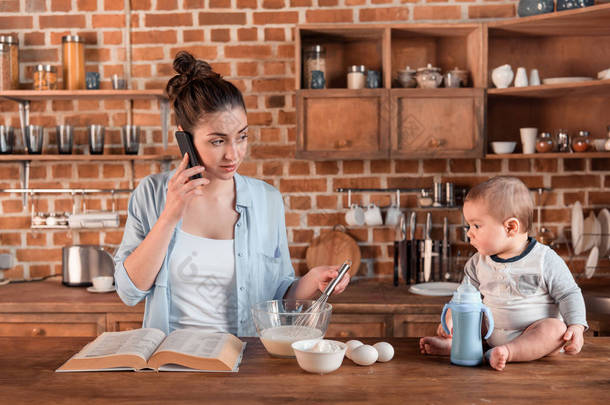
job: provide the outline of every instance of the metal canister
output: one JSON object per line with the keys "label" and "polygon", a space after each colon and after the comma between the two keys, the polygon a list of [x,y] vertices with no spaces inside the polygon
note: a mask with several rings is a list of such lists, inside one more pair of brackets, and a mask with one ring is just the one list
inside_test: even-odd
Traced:
{"label": "metal canister", "polygon": [[72,90],[79,89],[85,89],[85,63],[84,38],[77,35],[68,35],[62,37],[63,75],[64,89],[68,89]]}
{"label": "metal canister", "polygon": [[2,35],[0,38],[0,43],[4,44],[8,47],[9,53],[9,65],[11,88],[14,89],[19,89],[19,71],[18,46],[19,44],[18,39],[10,35]]}

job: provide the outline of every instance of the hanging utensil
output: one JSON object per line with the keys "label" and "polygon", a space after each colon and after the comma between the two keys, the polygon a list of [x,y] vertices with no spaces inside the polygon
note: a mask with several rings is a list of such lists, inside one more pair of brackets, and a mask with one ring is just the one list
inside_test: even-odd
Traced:
{"label": "hanging utensil", "polygon": [[399,282],[399,275],[401,267],[401,243],[403,243],[404,238],[403,228],[405,221],[404,215],[402,213],[399,218],[398,224],[395,229],[394,248],[394,269],[393,280],[394,286],[398,286]]}
{"label": "hanging utensil", "polygon": [[442,251],[442,278],[446,281],[450,279],[451,275],[449,253],[449,237],[448,218],[444,216],[443,221],[443,228]]}
{"label": "hanging utensil", "polygon": [[[415,234],[416,218],[416,214],[414,210],[410,215],[409,220],[409,238],[404,244],[405,256],[405,276],[406,284],[410,284],[414,281],[416,273],[416,267],[414,262],[416,255],[416,241],[414,240]],[[406,229],[405,231],[405,237],[406,235]]]}
{"label": "hanging utensil", "polygon": [[427,214],[424,232],[425,233],[424,248],[424,281],[426,282],[430,281],[432,253],[432,240],[430,236],[431,228],[432,224],[431,223],[431,213],[428,212]]}

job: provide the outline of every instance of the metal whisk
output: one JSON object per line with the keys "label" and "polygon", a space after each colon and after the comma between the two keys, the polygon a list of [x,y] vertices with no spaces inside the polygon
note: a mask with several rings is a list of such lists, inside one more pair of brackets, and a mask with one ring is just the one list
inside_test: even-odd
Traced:
{"label": "metal whisk", "polygon": [[320,312],[324,307],[325,304],[337,285],[350,268],[352,263],[349,259],[343,263],[338,272],[338,276],[329,283],[319,298],[306,310],[298,318],[294,325],[297,327],[295,334],[297,336],[306,328],[315,328],[319,320]]}

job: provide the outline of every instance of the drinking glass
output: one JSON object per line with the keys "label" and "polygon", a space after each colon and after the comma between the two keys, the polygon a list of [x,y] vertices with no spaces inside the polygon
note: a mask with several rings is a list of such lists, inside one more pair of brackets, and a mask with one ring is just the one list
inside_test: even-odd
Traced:
{"label": "drinking glass", "polygon": [[90,154],[103,154],[104,144],[105,127],[102,125],[92,124],[94,125],[89,125],[88,129],[89,135],[89,140]]}
{"label": "drinking glass", "polygon": [[0,125],[0,153],[5,154],[9,154],[13,153],[14,141],[14,128],[6,125]]}
{"label": "drinking glass", "polygon": [[138,154],[140,139],[140,127],[133,125],[124,125],[121,129],[122,136],[125,154]]}
{"label": "drinking glass", "polygon": [[25,128],[25,133],[26,149],[29,154],[42,154],[43,139],[44,130],[42,126],[34,125],[27,125]]}
{"label": "drinking glass", "polygon": [[58,148],[58,152],[61,154],[71,154],[73,145],[73,125],[56,125],[56,140]]}

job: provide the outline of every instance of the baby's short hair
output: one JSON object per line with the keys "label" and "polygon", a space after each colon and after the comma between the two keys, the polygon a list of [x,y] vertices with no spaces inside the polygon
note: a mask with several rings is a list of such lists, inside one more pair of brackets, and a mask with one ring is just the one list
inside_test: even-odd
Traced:
{"label": "baby's short hair", "polygon": [[516,217],[522,225],[524,232],[529,232],[533,222],[533,202],[528,188],[520,179],[508,176],[497,176],[477,185],[470,190],[465,198],[465,202],[470,201],[482,201],[486,204],[489,214],[502,222],[511,217]]}

